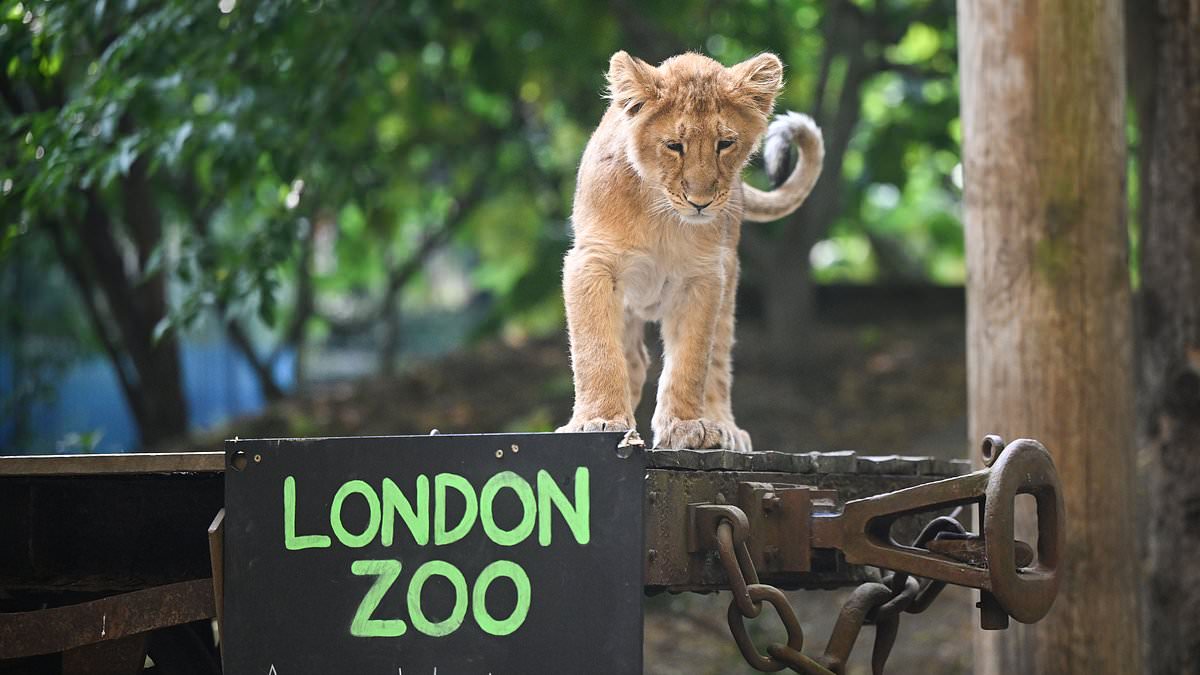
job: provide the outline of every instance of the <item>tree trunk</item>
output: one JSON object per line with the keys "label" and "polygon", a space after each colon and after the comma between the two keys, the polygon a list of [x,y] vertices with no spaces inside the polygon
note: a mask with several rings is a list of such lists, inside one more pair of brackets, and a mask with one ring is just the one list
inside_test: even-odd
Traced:
{"label": "tree trunk", "polygon": [[[238,318],[230,314],[228,304],[219,297],[216,303],[216,312],[219,320],[224,323],[226,334],[233,346],[243,357],[252,370],[259,385],[260,391],[267,403],[282,400],[284,393],[274,375],[275,354],[260,358],[252,339],[239,322]],[[199,238],[209,238],[211,221],[217,211],[219,201],[202,199],[196,179],[189,174],[175,192],[183,199],[184,211],[191,214],[191,226]],[[303,300],[304,286],[306,275],[301,274],[297,305],[297,312]],[[302,265],[307,263],[307,259],[303,258],[306,241],[311,244],[311,238],[301,238]]]}
{"label": "tree trunk", "polygon": [[173,331],[168,331],[155,341],[154,334],[157,324],[166,314],[166,279],[162,271],[143,277],[144,264],[161,234],[155,211],[138,211],[138,198],[127,199],[127,218],[135,220],[134,228],[140,228],[134,243],[141,266],[130,271],[126,271],[126,262],[116,238],[114,223],[101,197],[93,192],[88,192],[83,217],[69,222],[48,221],[43,224],[51,236],[58,256],[75,284],[93,327],[111,362],[139,431],[143,448],[152,448],[187,431],[187,416],[178,341]]}
{"label": "tree trunk", "polygon": [[[120,325],[126,350],[134,356],[145,415],[139,422],[143,449],[152,449],[164,442],[185,433],[187,429],[187,414],[177,331],[169,330],[156,339],[154,335],[158,322],[168,315],[166,273],[162,269],[147,275],[146,265],[162,241],[162,223],[149,173],[150,158],[144,154],[134,161],[122,185],[124,202],[123,214],[136,250],[138,264],[124,284],[131,292],[125,297],[107,296],[110,307],[125,303],[131,306],[124,312],[131,318]],[[123,267],[111,272],[125,275]]]}
{"label": "tree trunk", "polygon": [[417,248],[402,263],[389,262],[388,280],[384,296],[381,301],[376,319],[385,325],[378,358],[380,373],[386,376],[394,375],[401,345],[400,302],[402,293],[424,268],[431,257],[449,243],[455,233],[462,227],[470,213],[482,198],[486,187],[484,180],[477,180],[470,190],[453,205],[444,222],[428,234]]}
{"label": "tree trunk", "polygon": [[1140,266],[1142,285],[1139,301],[1139,443],[1149,463],[1150,578],[1147,619],[1149,672],[1168,674],[1194,672],[1200,667],[1200,508],[1200,3],[1196,0],[1159,0],[1156,4],[1142,3],[1150,19],[1154,50],[1147,100],[1141,102],[1143,127],[1153,128],[1153,134],[1141,133],[1144,147],[1141,252]]}
{"label": "tree trunk", "polygon": [[806,250],[796,252],[796,256],[804,260],[793,259],[790,265],[775,264],[769,271],[762,272],[764,284],[766,289],[764,310],[767,340],[773,359],[779,359],[781,363],[798,360],[803,352],[806,335],[810,333],[814,315],[815,295],[807,251],[811,248],[811,243]]}
{"label": "tree trunk", "polygon": [[[119,183],[120,209],[113,210],[97,188],[80,189],[76,194],[82,201],[82,217],[72,216],[61,220],[49,216],[41,223],[51,238],[56,252],[79,293],[97,337],[108,357],[139,430],[143,448],[151,448],[186,432],[188,420],[177,336],[172,330],[155,339],[157,323],[167,315],[167,278],[161,270],[147,274],[147,264],[162,238],[162,221],[151,180],[149,155],[142,155],[134,161]],[[11,94],[11,80],[0,74],[5,102],[14,113],[38,113],[63,108],[65,103],[60,86],[43,102],[29,90],[20,102]],[[117,240],[115,211],[121,214],[135,255],[133,261],[127,261],[127,249]],[[119,122],[122,135],[136,131],[133,119],[126,114]]]}
{"label": "tree trunk", "polygon": [[[301,388],[305,380],[306,370],[305,350],[308,324],[315,311],[315,303],[312,271],[316,231],[322,221],[322,216],[315,212],[307,218],[301,241],[301,253],[296,265],[297,284],[296,299],[292,319],[284,332],[280,347],[290,348],[294,351],[293,385],[295,389]],[[279,354],[278,348],[272,354],[269,360],[271,364],[275,363]]]}
{"label": "tree trunk", "polygon": [[[811,278],[810,250],[822,239],[841,208],[843,163],[850,139],[861,115],[861,90],[865,81],[876,71],[861,47],[846,54],[846,75],[838,92],[836,112],[826,115],[820,110],[814,111],[822,127],[826,153],[821,177],[807,200],[789,220],[781,239],[770,243],[758,242],[756,248],[773,250],[775,255],[761,256],[754,262],[769,265],[760,273],[766,288],[766,334],[773,354],[782,359],[793,358],[800,354],[803,338],[814,317],[814,284]],[[853,27],[842,28],[855,38],[853,45],[866,39],[864,26],[856,22]],[[753,223],[744,226],[744,237],[766,239]],[[837,46],[827,45],[826,50],[836,50]]]}
{"label": "tree trunk", "polygon": [[[226,325],[226,333],[233,345],[243,356],[253,372],[265,401],[272,402],[280,400],[284,397],[284,393],[275,378],[272,368],[272,362],[259,357],[253,341],[241,326],[236,317],[228,317]],[[226,315],[225,307],[219,306],[220,315]]]}
{"label": "tree trunk", "polygon": [[1116,0],[960,0],[958,7],[965,180],[965,218],[967,253],[969,427],[973,445],[986,433],[1041,439],[1053,454],[1063,486],[1068,538],[1059,597],[1049,615],[1037,624],[977,636],[976,672],[994,674],[1139,673],[1141,669],[1136,535],[1133,526],[1133,387],[1132,316],[1125,214],[1125,132],[1122,5]]}

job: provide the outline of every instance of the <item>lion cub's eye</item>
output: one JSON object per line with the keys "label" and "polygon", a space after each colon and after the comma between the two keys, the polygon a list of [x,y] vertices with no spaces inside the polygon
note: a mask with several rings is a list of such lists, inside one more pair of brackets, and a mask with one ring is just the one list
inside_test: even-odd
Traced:
{"label": "lion cub's eye", "polygon": [[670,150],[682,154],[683,152],[683,145],[678,142],[667,142],[666,147]]}
{"label": "lion cub's eye", "polygon": [[729,139],[724,139],[717,142],[717,147],[718,151],[726,149],[730,147],[734,144],[734,141]]}

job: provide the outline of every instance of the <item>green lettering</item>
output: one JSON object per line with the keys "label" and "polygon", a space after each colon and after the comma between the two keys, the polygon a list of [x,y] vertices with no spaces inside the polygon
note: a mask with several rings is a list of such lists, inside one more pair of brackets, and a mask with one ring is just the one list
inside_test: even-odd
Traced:
{"label": "green lettering", "polygon": [[[407,601],[409,615],[414,627],[421,633],[434,637],[445,636],[455,631],[463,622],[467,609],[468,596],[466,580],[462,573],[450,563],[438,560],[433,560],[425,563],[417,569],[410,582]],[[445,620],[438,622],[431,622],[425,615],[421,606],[421,591],[428,578],[435,575],[442,576],[449,580],[454,588],[455,596],[455,604],[449,616]]]}
{"label": "green lettering", "polygon": [[590,540],[590,502],[589,469],[585,467],[577,467],[574,479],[574,504],[572,505],[562,490],[546,470],[539,470],[537,476],[538,508],[538,539],[541,546],[550,546],[552,537],[552,520],[551,505],[556,506],[579,544],[586,545]]}
{"label": "green lettering", "polygon": [[290,550],[301,550],[311,548],[326,548],[331,546],[331,538],[326,535],[296,535],[296,487],[294,477],[289,475],[284,478],[283,501],[284,529],[285,549]]}
{"label": "green lettering", "polygon": [[[531,534],[536,524],[537,507],[533,491],[528,482],[512,471],[503,471],[493,476],[484,486],[480,494],[480,518],[484,531],[493,542],[502,546],[511,546],[521,542]],[[503,488],[512,489],[521,503],[522,513],[521,520],[510,530],[505,530],[497,525],[494,520],[493,505],[496,494]]]}
{"label": "green lettering", "polygon": [[391,478],[383,478],[382,489],[383,512],[382,517],[381,542],[383,546],[391,546],[393,542],[393,534],[395,517],[398,512],[410,532],[416,544],[422,547],[428,543],[429,535],[429,481],[426,475],[418,475],[416,482],[416,509]]}
{"label": "green lettering", "polygon": [[[499,560],[485,567],[477,579],[473,589],[471,601],[475,621],[484,632],[497,636],[509,635],[518,629],[526,619],[531,603],[531,586],[528,576],[520,566],[513,562],[505,560]],[[486,592],[492,581],[502,576],[511,579],[516,589],[516,604],[511,614],[503,620],[496,620],[486,609]]]}
{"label": "green lettering", "polygon": [[[477,499],[473,488],[467,479],[455,474],[442,473],[436,475],[434,481],[435,498],[434,531],[434,545],[444,545],[460,540],[469,532],[475,521],[478,511]],[[451,530],[446,529],[446,488],[452,488],[459,492],[463,495],[466,505],[462,520]]]}
{"label": "green lettering", "polygon": [[359,576],[367,576],[372,575],[377,577],[360,604],[353,618],[350,631],[354,637],[397,637],[405,634],[407,628],[404,620],[394,619],[374,619],[370,618],[387,592],[399,577],[402,565],[399,560],[359,560],[353,562],[351,566],[352,573]]}
{"label": "green lettering", "polygon": [[[330,511],[330,523],[335,535],[342,544],[351,548],[360,548],[366,546],[378,533],[381,518],[379,497],[369,484],[361,480],[351,480],[343,484],[335,494]],[[368,523],[363,532],[357,535],[351,533],[343,526],[341,513],[345,499],[352,494],[358,494],[362,495],[368,506],[370,513]]]}

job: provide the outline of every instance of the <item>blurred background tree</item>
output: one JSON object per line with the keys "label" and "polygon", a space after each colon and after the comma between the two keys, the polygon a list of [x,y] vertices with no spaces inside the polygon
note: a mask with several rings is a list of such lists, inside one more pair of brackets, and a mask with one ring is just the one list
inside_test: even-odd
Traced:
{"label": "blurred background tree", "polygon": [[[20,2],[0,1],[0,98],[4,144],[0,173],[5,340],[10,383],[54,382],[53,367],[36,354],[68,354],[68,362],[99,350],[108,359],[145,447],[157,446],[195,426],[184,375],[188,336],[217,332],[248,366],[263,400],[277,399],[293,384],[326,377],[334,359],[305,359],[331,346],[355,346],[358,372],[392,372],[404,354],[420,353],[420,329],[404,329],[410,317],[443,317],[426,349],[440,350],[474,336],[543,334],[561,329],[559,282],[577,159],[602,110],[603,71],[609,54],[622,47],[653,61],[690,48],[730,64],[767,49],[785,58],[789,81],[778,107],[812,112],[824,130],[828,151],[824,177],[804,209],[785,221],[751,229],[745,247],[745,315],[759,318],[780,354],[796,352],[796,328],[812,318],[813,283],[894,281],[957,284],[963,277],[953,5],[945,0],[793,0],[740,3],[576,3],[547,0],[509,5],[500,14],[484,3],[297,1],[268,2]],[[13,419],[54,388],[12,385],[6,392]]]}

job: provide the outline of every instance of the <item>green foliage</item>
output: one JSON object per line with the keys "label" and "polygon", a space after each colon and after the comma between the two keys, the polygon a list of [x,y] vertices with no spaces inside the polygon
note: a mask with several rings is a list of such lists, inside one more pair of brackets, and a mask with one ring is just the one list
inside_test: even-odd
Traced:
{"label": "green foliage", "polygon": [[[605,104],[600,97],[608,55],[620,47],[654,60],[684,48],[700,49],[729,64],[767,49],[783,55],[790,80],[779,107],[808,111],[815,104],[824,63],[831,83],[846,77],[846,49],[865,49],[878,71],[863,85],[861,119],[849,141],[841,174],[843,207],[814,258],[817,278],[869,281],[889,272],[874,243],[892,239],[935,282],[962,281],[962,245],[954,183],[958,141],[954,28],[948,3],[930,0],[632,3],[603,4],[544,0],[498,5],[470,0],[399,3],[343,0],[47,2],[0,0],[0,62],[4,115],[0,123],[0,259],[14,249],[13,242],[55,220],[79,220],[93,197],[115,213],[127,242],[138,237],[124,214],[131,171],[139,159],[147,162],[154,208],[163,215],[164,233],[139,274],[169,273],[173,292],[156,334],[187,324],[211,310],[280,327],[299,314],[317,334],[349,316],[378,321],[389,284],[430,237],[444,237],[449,267],[494,302],[490,331],[511,323],[542,331],[562,321],[557,289],[577,159]],[[846,12],[870,12],[892,38],[831,49]],[[433,266],[425,265],[400,292],[400,306],[416,308],[448,302],[425,276]],[[317,297],[312,318],[299,305],[307,275]]]}

